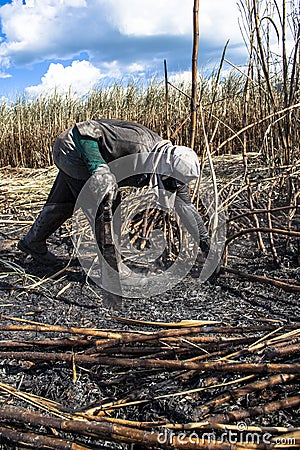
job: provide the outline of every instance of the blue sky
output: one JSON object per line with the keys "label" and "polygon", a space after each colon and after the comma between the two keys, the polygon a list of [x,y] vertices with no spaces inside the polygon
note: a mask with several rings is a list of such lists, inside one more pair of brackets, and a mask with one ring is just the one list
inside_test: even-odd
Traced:
{"label": "blue sky", "polygon": [[[154,75],[158,78],[163,78],[163,60],[166,59],[170,76],[177,74],[189,76],[191,65],[193,0],[12,0],[8,1],[0,0],[0,76],[1,88],[0,97],[5,96],[13,97],[24,92],[29,95],[38,95],[43,92],[48,92],[55,87],[61,91],[68,90],[71,85],[73,92],[83,94],[97,83],[108,83],[113,79],[123,80],[129,78],[144,80]],[[230,38],[227,56],[235,65],[245,64],[247,56],[238,24],[239,11],[237,5],[237,0],[200,0],[200,42],[199,69],[209,70],[218,63],[225,43]]]}

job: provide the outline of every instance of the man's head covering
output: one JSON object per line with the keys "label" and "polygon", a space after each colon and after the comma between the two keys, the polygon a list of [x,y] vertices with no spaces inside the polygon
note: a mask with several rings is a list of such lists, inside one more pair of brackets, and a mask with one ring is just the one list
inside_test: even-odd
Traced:
{"label": "man's head covering", "polygon": [[198,158],[195,152],[191,148],[183,146],[175,146],[169,141],[164,140],[157,142],[150,153],[149,153],[145,162],[145,172],[150,174],[150,186],[156,193],[157,198],[167,207],[172,203],[166,199],[170,197],[168,193],[164,193],[164,188],[161,179],[162,176],[171,177],[183,183],[187,184],[192,180],[198,178],[200,171],[200,167]]}
{"label": "man's head covering", "polygon": [[150,152],[145,165],[148,173],[172,177],[184,183],[188,183],[199,176],[200,172],[200,167],[198,158],[195,152],[189,147],[173,145],[170,141],[163,140],[155,144],[151,152]]}
{"label": "man's head covering", "polygon": [[174,150],[172,156],[173,168],[172,177],[177,179],[183,182],[188,183],[192,180],[199,177],[200,173],[200,166],[198,158],[195,152],[191,148],[183,146],[174,146]]}

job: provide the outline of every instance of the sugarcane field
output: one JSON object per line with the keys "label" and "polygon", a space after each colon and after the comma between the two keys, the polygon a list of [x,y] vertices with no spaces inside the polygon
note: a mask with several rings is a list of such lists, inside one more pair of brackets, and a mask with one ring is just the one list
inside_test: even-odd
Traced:
{"label": "sugarcane field", "polygon": [[294,28],[294,45],[288,58],[286,51],[274,63],[267,36],[273,26],[284,50],[286,43],[284,14],[288,12],[276,2],[277,24],[266,15],[272,1],[240,1],[244,33],[249,35],[249,66],[241,70],[233,64],[223,77],[227,43],[216,70],[208,77],[197,67],[198,4],[195,0],[191,81],[169,81],[167,60],[162,61],[164,76],[144,83],[132,81],[94,88],[84,97],[54,92],[32,99],[22,95],[11,102],[2,100],[0,108],[0,450],[50,449],[79,450],[207,449],[211,450],[278,449],[300,449],[300,96],[299,7],[290,1],[288,19]]}

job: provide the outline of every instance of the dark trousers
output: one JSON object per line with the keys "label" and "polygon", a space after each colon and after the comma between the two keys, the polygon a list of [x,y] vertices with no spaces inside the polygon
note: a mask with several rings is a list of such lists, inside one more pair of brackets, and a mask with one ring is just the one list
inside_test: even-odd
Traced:
{"label": "dark trousers", "polygon": [[[60,170],[56,178],[49,194],[45,205],[59,205],[66,204],[66,210],[70,211],[70,205],[73,205],[73,212],[79,195],[87,181],[87,180],[78,179],[71,177]],[[119,237],[121,228],[120,219],[120,213],[116,214],[116,210],[120,204],[121,200],[120,194],[118,193],[112,209],[115,214],[114,221],[114,226],[115,232]],[[86,198],[82,202],[86,208],[85,212],[88,218],[92,221],[95,220],[88,213],[89,209],[94,210],[94,205],[95,199],[92,192],[85,190]],[[96,217],[98,217],[101,213],[101,204],[97,210]],[[72,213],[67,216],[66,219],[72,215]],[[92,205],[90,209],[88,205]]]}
{"label": "dark trousers", "polygon": [[73,178],[69,176],[60,170],[55,180],[47,199],[46,204],[61,204],[66,203],[75,205],[79,194],[87,180],[81,180]]}

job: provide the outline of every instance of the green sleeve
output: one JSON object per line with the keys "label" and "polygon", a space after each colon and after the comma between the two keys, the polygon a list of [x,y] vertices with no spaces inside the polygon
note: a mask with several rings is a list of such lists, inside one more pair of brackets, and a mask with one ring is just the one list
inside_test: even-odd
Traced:
{"label": "green sleeve", "polygon": [[73,132],[73,136],[77,151],[79,152],[81,156],[88,168],[91,174],[93,174],[99,166],[106,163],[102,157],[99,148],[98,143],[96,140],[89,138],[85,138],[81,137],[76,126],[74,126]]}

